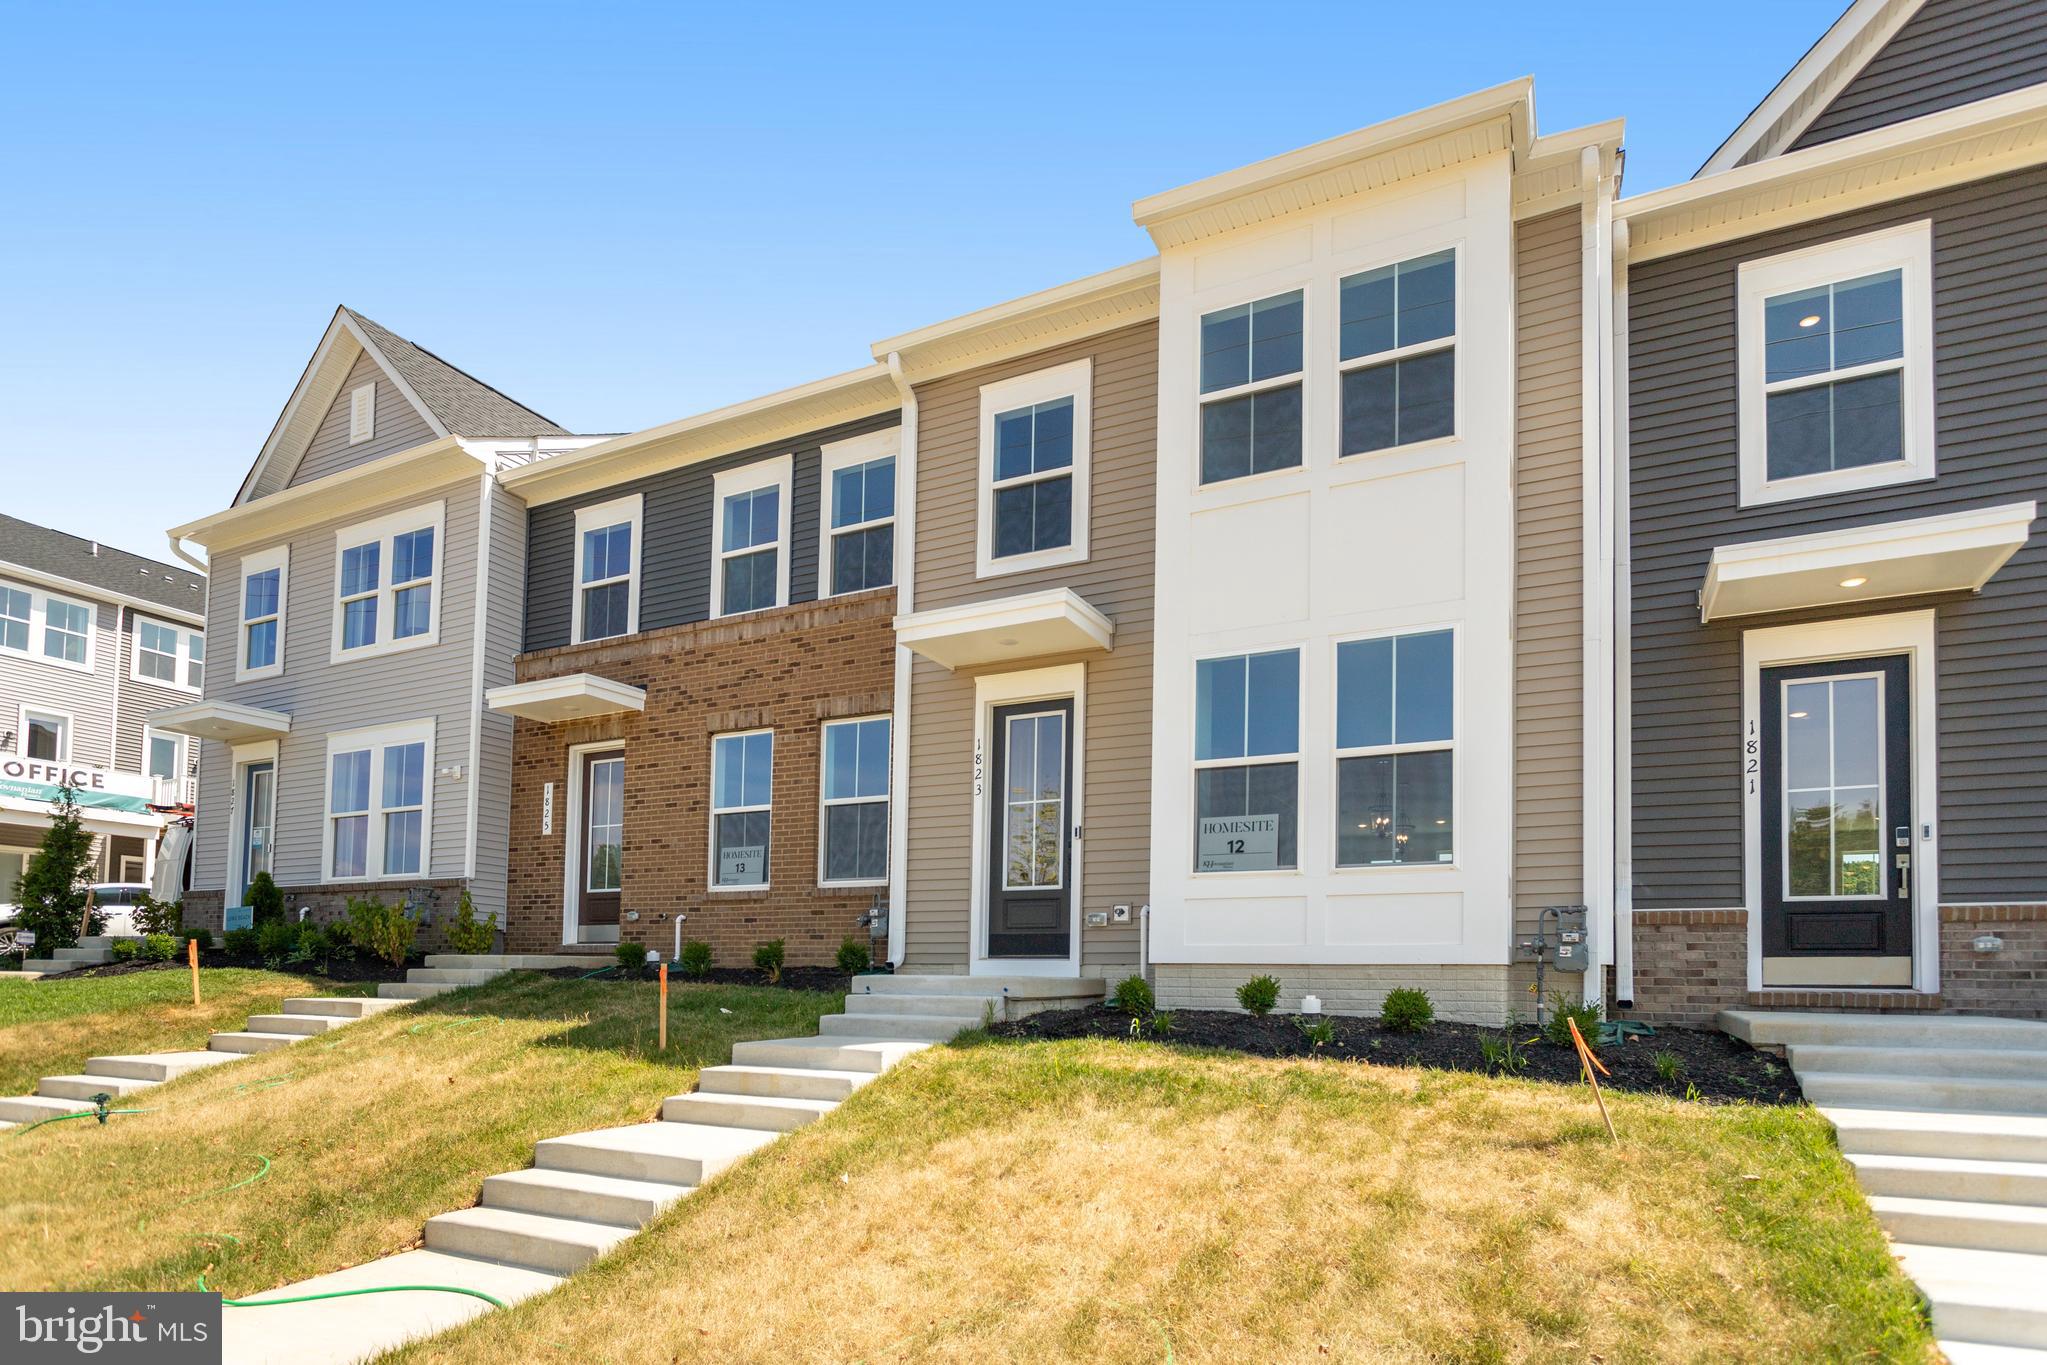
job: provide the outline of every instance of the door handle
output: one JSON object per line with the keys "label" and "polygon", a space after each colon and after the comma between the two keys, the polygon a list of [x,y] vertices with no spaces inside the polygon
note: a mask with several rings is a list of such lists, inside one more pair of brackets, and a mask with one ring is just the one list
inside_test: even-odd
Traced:
{"label": "door handle", "polygon": [[1900,853],[1895,856],[1898,873],[1898,886],[1894,898],[1910,900],[1911,857],[1910,853]]}

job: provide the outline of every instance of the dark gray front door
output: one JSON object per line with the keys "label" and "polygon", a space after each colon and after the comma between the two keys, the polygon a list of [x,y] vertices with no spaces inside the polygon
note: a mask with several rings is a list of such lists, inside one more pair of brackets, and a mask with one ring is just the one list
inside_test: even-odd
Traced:
{"label": "dark gray front door", "polygon": [[1065,958],[1070,955],[1072,927],[1071,854],[1072,699],[1001,706],[994,711],[990,847],[987,957]]}
{"label": "dark gray front door", "polygon": [[1906,656],[1888,656],[1763,669],[1761,673],[1761,833],[1763,948],[1766,957],[1909,957],[1912,951],[1912,810],[1909,673]]}

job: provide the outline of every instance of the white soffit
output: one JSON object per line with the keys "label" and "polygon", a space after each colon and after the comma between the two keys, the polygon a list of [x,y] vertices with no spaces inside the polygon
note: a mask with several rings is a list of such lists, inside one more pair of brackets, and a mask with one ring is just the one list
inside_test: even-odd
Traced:
{"label": "white soffit", "polygon": [[147,716],[146,723],[153,730],[237,743],[274,739],[289,732],[291,725],[289,713],[218,700],[204,700],[158,711]]}
{"label": "white soffit", "polygon": [[639,712],[644,710],[646,694],[643,688],[584,672],[488,689],[485,695],[486,705],[493,711],[545,722],[559,722],[627,712]]}
{"label": "white soffit", "polygon": [[2027,541],[2037,504],[2029,502],[1714,548],[1700,596],[1702,622],[1724,618],[1937,593],[1979,590]]}
{"label": "white soffit", "polygon": [[894,622],[898,643],[949,670],[999,663],[1009,664],[1113,648],[1114,622],[1071,589],[1063,588],[898,616]]}

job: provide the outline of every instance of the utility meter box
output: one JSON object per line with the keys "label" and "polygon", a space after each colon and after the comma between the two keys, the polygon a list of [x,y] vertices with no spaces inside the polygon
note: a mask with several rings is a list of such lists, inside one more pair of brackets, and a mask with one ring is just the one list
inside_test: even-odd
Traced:
{"label": "utility meter box", "polygon": [[1553,953],[1553,964],[1556,970],[1578,973],[1586,972],[1590,966],[1586,906],[1555,906],[1555,920],[1557,940]]}

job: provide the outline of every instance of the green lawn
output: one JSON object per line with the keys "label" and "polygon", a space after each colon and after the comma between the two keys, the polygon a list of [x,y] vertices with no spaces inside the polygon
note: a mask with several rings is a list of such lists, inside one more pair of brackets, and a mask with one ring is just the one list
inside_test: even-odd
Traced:
{"label": "green lawn", "polygon": [[1321,1061],[1269,1061],[1099,1040],[943,1047],[919,1055],[862,1090],[834,1114],[745,1161],[555,1291],[396,1353],[396,1360],[491,1365],[526,1359],[638,1362],[953,1361],[1261,1362],[1268,1361],[1931,1361],[1930,1333],[1821,1117],[1807,1109],[1701,1105],[1654,1097],[1609,1097],[1622,1142],[1612,1145],[1583,1090],[1545,1083]]}
{"label": "green lawn", "polygon": [[371,983],[336,983],[317,976],[243,968],[201,969],[202,1007],[192,1006],[189,970],[179,967],[101,977],[52,977],[32,982],[0,982],[0,1096],[29,1093],[44,1074],[77,1074],[90,1056],[203,1048],[211,1032],[241,1030],[252,1013],[274,1013],[287,996],[374,994]]}
{"label": "green lawn", "polygon": [[725,1062],[736,1039],[814,1032],[818,1015],[837,1006],[837,997],[784,990],[684,985],[672,988],[668,1052],[655,1052],[656,988],[652,983],[575,982],[517,974],[351,1025],[294,1046],[188,1076],[132,1097],[151,1112],[98,1125],[82,1121],[0,1132],[0,1239],[11,1289],[190,1289],[203,1270],[209,1286],[242,1295],[390,1254],[416,1242],[426,1217],[473,1204],[484,1176],[528,1165],[538,1138],[655,1117],[661,1098],[691,1089],[698,1066]]}

